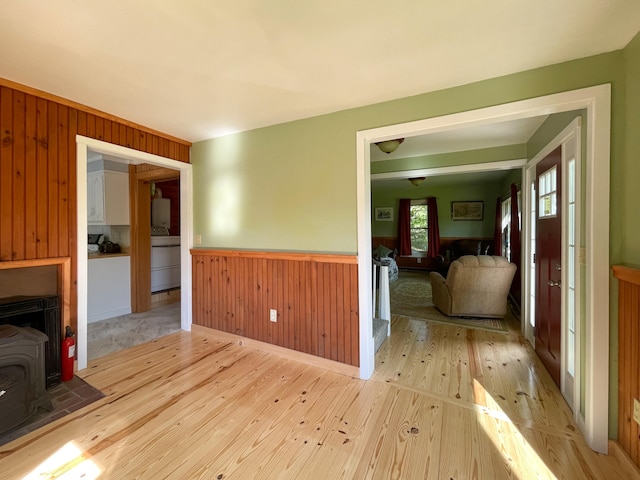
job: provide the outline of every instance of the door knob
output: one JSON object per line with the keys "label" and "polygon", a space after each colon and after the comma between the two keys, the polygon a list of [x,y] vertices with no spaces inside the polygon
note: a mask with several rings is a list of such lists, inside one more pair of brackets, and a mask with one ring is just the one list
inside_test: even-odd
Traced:
{"label": "door knob", "polygon": [[561,284],[560,281],[555,282],[551,280],[549,280],[548,283],[549,286],[552,287],[560,287]]}

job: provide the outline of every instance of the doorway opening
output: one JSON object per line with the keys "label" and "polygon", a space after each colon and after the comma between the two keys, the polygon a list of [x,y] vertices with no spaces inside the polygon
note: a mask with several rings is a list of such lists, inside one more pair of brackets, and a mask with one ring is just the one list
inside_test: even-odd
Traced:
{"label": "doorway opening", "polygon": [[[375,362],[371,316],[371,195],[370,145],[376,142],[452,130],[464,126],[483,125],[520,118],[586,109],[586,142],[589,147],[584,155],[585,251],[585,283],[579,293],[585,307],[583,340],[585,345],[583,372],[585,397],[580,409],[584,419],[584,436],[591,448],[606,454],[608,447],[608,415],[609,369],[601,366],[609,364],[608,340],[609,336],[609,307],[608,290],[609,268],[609,182],[611,85],[602,85],[592,87],[424,120],[357,132],[358,242],[360,333],[360,378],[369,378],[373,372]],[[523,225],[528,225],[530,210],[525,202]],[[429,170],[411,172],[422,177],[429,174]],[[528,311],[524,308],[523,321],[528,321]],[[462,171],[468,167],[458,166]]]}
{"label": "doorway opening", "polygon": [[[192,246],[192,165],[162,157],[78,135],[76,139],[77,147],[77,246],[78,308],[77,339],[78,369],[81,370],[87,367],[87,275],[88,269],[87,240],[87,159],[89,151],[108,156],[130,165],[149,164],[180,172],[180,262],[181,266],[180,279],[182,290],[180,313],[180,328],[187,331],[191,329],[191,267],[188,249]],[[137,227],[136,220],[132,219],[132,227]],[[135,232],[131,237],[136,237]]]}

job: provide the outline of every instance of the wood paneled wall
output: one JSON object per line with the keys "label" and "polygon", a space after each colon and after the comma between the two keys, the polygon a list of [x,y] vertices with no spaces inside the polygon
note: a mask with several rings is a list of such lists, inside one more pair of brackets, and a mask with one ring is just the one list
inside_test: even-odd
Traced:
{"label": "wood paneled wall", "polygon": [[76,210],[76,133],[92,138],[185,162],[189,161],[190,143],[161,134],[152,130],[72,102],[0,79],[0,262],[62,257],[71,257],[72,286],[71,299],[72,324],[75,328],[77,311]]}
{"label": "wood paneled wall", "polygon": [[[195,249],[191,251],[193,271],[193,323],[355,366],[359,365],[359,326],[357,260],[355,256],[311,254],[233,251]],[[275,324],[269,321],[269,309],[278,309],[278,320]]]}
{"label": "wood paneled wall", "polygon": [[634,398],[640,400],[640,269],[621,266],[613,266],[613,272],[619,283],[618,294],[618,442],[636,465],[640,467],[640,426],[633,420]]}

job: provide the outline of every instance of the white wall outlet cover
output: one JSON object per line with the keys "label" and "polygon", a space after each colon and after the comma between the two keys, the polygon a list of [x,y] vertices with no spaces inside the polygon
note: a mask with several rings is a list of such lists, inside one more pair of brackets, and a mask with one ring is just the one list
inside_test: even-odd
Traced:
{"label": "white wall outlet cover", "polygon": [[270,309],[270,321],[273,322],[277,322],[277,310],[275,309]]}

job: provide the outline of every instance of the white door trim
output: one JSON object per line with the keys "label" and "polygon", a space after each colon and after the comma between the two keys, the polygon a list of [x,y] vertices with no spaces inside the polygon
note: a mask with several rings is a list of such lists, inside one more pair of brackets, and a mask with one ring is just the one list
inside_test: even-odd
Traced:
{"label": "white door trim", "polygon": [[78,356],[77,369],[81,370],[87,368],[87,274],[88,261],[87,254],[87,155],[89,150],[121,159],[125,163],[134,164],[147,163],[180,171],[180,208],[181,224],[180,228],[181,250],[181,328],[187,331],[191,330],[192,294],[191,282],[192,278],[189,251],[193,244],[192,231],[193,220],[192,167],[190,163],[182,162],[78,135],[76,136],[77,154],[76,176],[77,180],[77,331],[77,352]]}
{"label": "white door trim", "polygon": [[609,335],[609,222],[611,92],[610,83],[506,104],[356,132],[358,265],[359,274],[360,342],[360,377],[366,379],[373,374],[375,358],[372,335],[371,294],[371,253],[370,144],[379,141],[451,130],[464,126],[475,126],[516,119],[583,109],[587,110],[587,149],[585,157],[586,175],[586,232],[584,241],[586,246],[586,283],[585,287],[586,303],[586,346],[584,370],[585,374],[585,439],[592,449],[605,454],[608,448]]}

